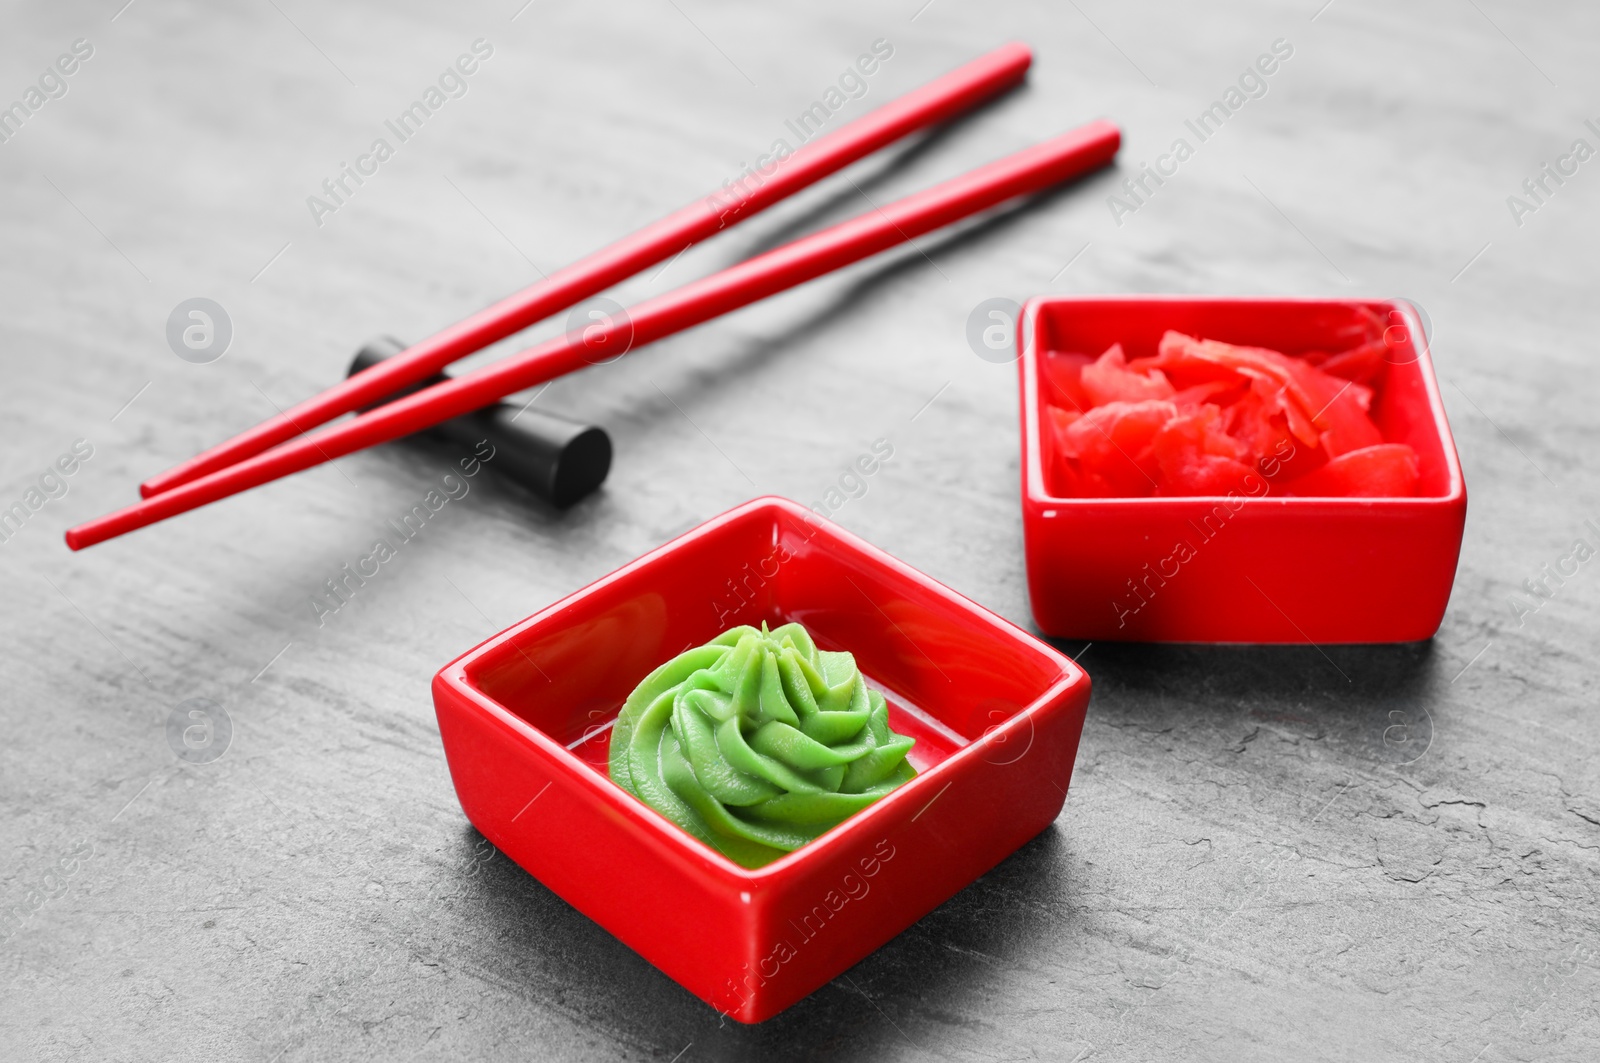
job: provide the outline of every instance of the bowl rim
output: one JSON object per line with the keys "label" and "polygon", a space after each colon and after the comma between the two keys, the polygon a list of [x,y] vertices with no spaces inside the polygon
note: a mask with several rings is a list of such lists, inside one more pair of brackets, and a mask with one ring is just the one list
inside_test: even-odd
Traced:
{"label": "bowl rim", "polygon": [[[1232,499],[1242,499],[1248,508],[1302,510],[1309,513],[1360,512],[1380,509],[1438,507],[1462,504],[1465,499],[1465,482],[1453,436],[1449,426],[1428,339],[1414,303],[1407,299],[1263,295],[1189,295],[1178,293],[1043,294],[1029,298],[1020,312],[1016,337],[1021,387],[1022,494],[1025,506],[1079,509],[1086,507],[1130,508],[1187,507],[1222,504]],[[1050,306],[1094,302],[1150,303],[1271,304],[1295,306],[1380,306],[1401,314],[1410,335],[1424,337],[1416,354],[1434,430],[1441,442],[1446,466],[1447,488],[1444,494],[1402,497],[1331,497],[1212,495],[1083,498],[1050,494],[1043,473],[1043,443],[1037,411],[1039,399],[1039,353],[1036,343],[1039,316]]]}
{"label": "bowl rim", "polygon": [[[740,504],[692,528],[482,641],[440,669],[434,677],[475,708],[552,760],[592,796],[646,828],[671,851],[673,859],[720,877],[724,885],[750,891],[764,885],[770,888],[799,875],[804,867],[848,846],[886,815],[918,800],[933,784],[946,783],[923,804],[923,812],[935,802],[965,765],[1011,739],[1017,732],[1038,727],[1039,718],[1053,709],[1064,712],[1067,693],[1091,680],[1074,660],[1036,636],[788,498],[766,494]],[[556,740],[478,688],[467,673],[472,665],[525,631],[550,624],[583,599],[664,560],[691,541],[766,512],[795,516],[834,537],[839,544],[935,593],[949,607],[973,614],[991,628],[998,639],[1024,644],[1060,666],[1060,674],[1002,724],[989,729],[929,769],[801,847],[759,868],[745,868],[695,837],[590,766]]]}

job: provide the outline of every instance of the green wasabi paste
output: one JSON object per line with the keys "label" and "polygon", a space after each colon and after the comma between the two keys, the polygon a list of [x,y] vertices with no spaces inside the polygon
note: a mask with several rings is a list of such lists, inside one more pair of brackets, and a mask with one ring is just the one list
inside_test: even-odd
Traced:
{"label": "green wasabi paste", "polygon": [[792,622],[770,631],[743,625],[661,665],[640,683],[621,708],[611,739],[609,769],[612,780],[687,831],[745,867],[759,867],[805,844],[915,776],[906,756],[915,741],[890,731],[884,696],[867,687],[850,652],[819,651],[802,625]]}

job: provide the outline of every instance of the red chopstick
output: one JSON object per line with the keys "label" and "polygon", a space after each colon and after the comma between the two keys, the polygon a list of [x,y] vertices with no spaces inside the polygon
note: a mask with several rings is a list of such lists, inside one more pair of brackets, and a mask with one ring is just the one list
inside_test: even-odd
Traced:
{"label": "red chopstick", "polygon": [[1020,82],[1032,61],[1027,46],[1011,42],[795,150],[772,174],[741,180],[738,190],[722,189],[504,299],[367,370],[142,483],[139,492],[147,498],[250,457],[332,419],[385,398],[404,387],[434,375],[448,365],[627,278],[744,219],[918,129],[941,122]]}
{"label": "red chopstick", "polygon": [[1107,121],[1096,121],[916,194],[771,251],[635,306],[624,321],[611,320],[560,336],[491,365],[389,403],[351,421],[296,440],[67,531],[67,545],[75,551],[358,450],[404,436],[589,364],[595,350],[619,347],[624,336],[636,348],[807,281],[1015,197],[1032,193],[1111,162],[1120,144],[1120,131]]}

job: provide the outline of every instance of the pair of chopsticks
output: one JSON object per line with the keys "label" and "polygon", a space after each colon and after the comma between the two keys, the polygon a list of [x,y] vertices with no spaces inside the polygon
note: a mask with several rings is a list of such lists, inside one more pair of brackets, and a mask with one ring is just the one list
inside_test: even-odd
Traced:
{"label": "pair of chopsticks", "polygon": [[796,150],[760,183],[743,185],[727,208],[727,192],[696,202],[353,377],[140,485],[146,500],[67,530],[68,547],[78,550],[370,446],[416,432],[582,367],[617,350],[637,348],[792,287],[1019,196],[1031,194],[1111,162],[1121,142],[1117,127],[1099,120],[630,308],[625,320],[610,318],[524,350],[501,361],[398,399],[312,436],[307,431],[431,376],[452,362],[558,312],[743,219],[915,130],[943,121],[1020,82],[1032,60],[1030,50],[1016,43],[1002,47]]}

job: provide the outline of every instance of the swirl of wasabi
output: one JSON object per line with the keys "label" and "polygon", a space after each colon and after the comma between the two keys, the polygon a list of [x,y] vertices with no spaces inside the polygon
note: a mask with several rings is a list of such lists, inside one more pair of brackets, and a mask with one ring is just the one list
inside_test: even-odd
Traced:
{"label": "swirl of wasabi", "polygon": [[884,696],[868,688],[849,652],[819,651],[802,625],[793,622],[771,630],[740,625],[658,667],[637,686],[620,710],[611,739],[609,769],[612,780],[673,822],[743,866],[757,868],[804,844],[889,793],[916,774],[905,758],[915,740],[890,731]]}

